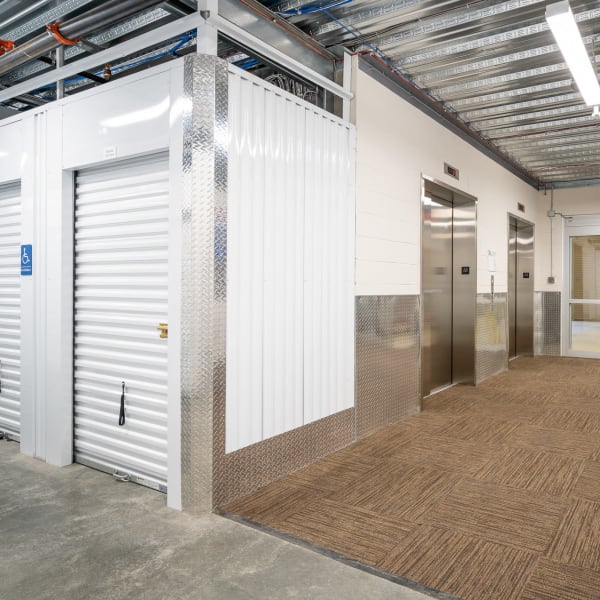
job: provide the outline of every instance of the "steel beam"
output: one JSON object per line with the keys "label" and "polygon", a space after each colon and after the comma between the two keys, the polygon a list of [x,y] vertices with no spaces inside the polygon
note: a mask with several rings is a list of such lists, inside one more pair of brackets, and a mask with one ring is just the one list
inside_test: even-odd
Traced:
{"label": "steel beam", "polygon": [[[241,44],[258,55],[271,60],[292,72],[312,82],[341,98],[348,100],[352,98],[352,93],[335,83],[331,79],[308,67],[294,58],[259,38],[253,34],[226,19],[220,15],[216,16],[211,15],[207,20],[213,26],[231,39]],[[331,76],[333,76],[333,63],[331,63]]]}
{"label": "steel beam", "polygon": [[246,34],[263,42],[263,56],[265,46],[277,52],[278,56],[285,55],[297,63],[331,80],[334,76],[336,56],[323,48],[320,44],[284,19],[274,14],[255,0],[219,0],[219,16],[238,28],[236,31],[242,31]]}

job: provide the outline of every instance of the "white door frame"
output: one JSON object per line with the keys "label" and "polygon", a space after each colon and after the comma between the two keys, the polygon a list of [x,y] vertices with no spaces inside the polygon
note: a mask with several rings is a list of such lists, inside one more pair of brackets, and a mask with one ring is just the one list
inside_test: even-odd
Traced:
{"label": "white door frame", "polygon": [[[566,217],[563,232],[563,296],[561,326],[561,337],[562,355],[566,356],[586,358],[600,358],[600,352],[570,350],[571,328],[571,279],[571,237],[591,235],[600,235],[600,214],[593,215],[578,215]],[[600,304],[600,300],[591,302],[583,300],[576,303],[581,304]]]}

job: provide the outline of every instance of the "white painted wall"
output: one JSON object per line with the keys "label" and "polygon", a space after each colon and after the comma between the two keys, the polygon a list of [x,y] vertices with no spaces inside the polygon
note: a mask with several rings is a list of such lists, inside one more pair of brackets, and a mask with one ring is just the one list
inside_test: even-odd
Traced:
{"label": "white painted wall", "polygon": [[[72,462],[72,368],[73,174],[78,168],[169,149],[171,153],[170,282],[170,321],[178,322],[180,279],[180,199],[181,177],[183,64],[181,59],[102,86],[5,120],[0,125],[0,183],[21,179],[23,210],[22,243],[33,243],[33,277],[22,277],[22,418],[21,451],[60,467]],[[180,508],[179,425],[179,332],[176,326],[170,330],[169,361],[171,400],[175,408],[169,415],[169,464],[170,472],[168,504]]]}
{"label": "white painted wall", "polygon": [[[507,292],[507,213],[511,212],[524,219],[534,221],[537,214],[537,191],[366,74],[358,68],[358,57],[354,57],[352,73],[354,98],[352,114],[357,130],[357,222],[356,295],[420,294],[421,175],[429,176],[478,198],[477,218],[478,260],[478,293],[490,292],[490,278],[487,269],[487,250],[496,250],[497,270],[495,277],[495,292]],[[460,170],[459,182],[443,173],[444,161]],[[525,204],[525,213],[518,213],[518,202]]]}
{"label": "white painted wall", "polygon": [[171,70],[163,69],[150,74],[122,80],[112,87],[105,86],[95,89],[93,94],[80,94],[61,104],[64,119],[63,134],[63,168],[72,169],[99,163],[111,158],[120,158],[148,153],[169,147],[170,128],[169,119],[171,105],[170,90]]}

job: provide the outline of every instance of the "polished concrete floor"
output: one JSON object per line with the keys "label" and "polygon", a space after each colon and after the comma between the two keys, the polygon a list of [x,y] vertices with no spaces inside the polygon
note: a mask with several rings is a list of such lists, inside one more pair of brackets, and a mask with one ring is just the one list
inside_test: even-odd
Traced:
{"label": "polished concrete floor", "polygon": [[167,508],[162,494],[128,483],[120,483],[105,474],[77,465],[59,469],[21,455],[17,443],[0,441],[0,600],[111,600],[264,599],[426,600],[426,596],[304,548],[218,516],[192,517]]}

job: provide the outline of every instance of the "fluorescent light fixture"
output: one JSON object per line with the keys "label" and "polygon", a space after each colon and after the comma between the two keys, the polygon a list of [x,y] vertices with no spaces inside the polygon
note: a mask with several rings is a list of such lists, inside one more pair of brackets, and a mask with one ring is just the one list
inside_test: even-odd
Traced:
{"label": "fluorescent light fixture", "polygon": [[584,45],[568,1],[562,1],[546,6],[546,19],[581,94],[585,102],[589,106],[600,105],[600,85],[596,74]]}

